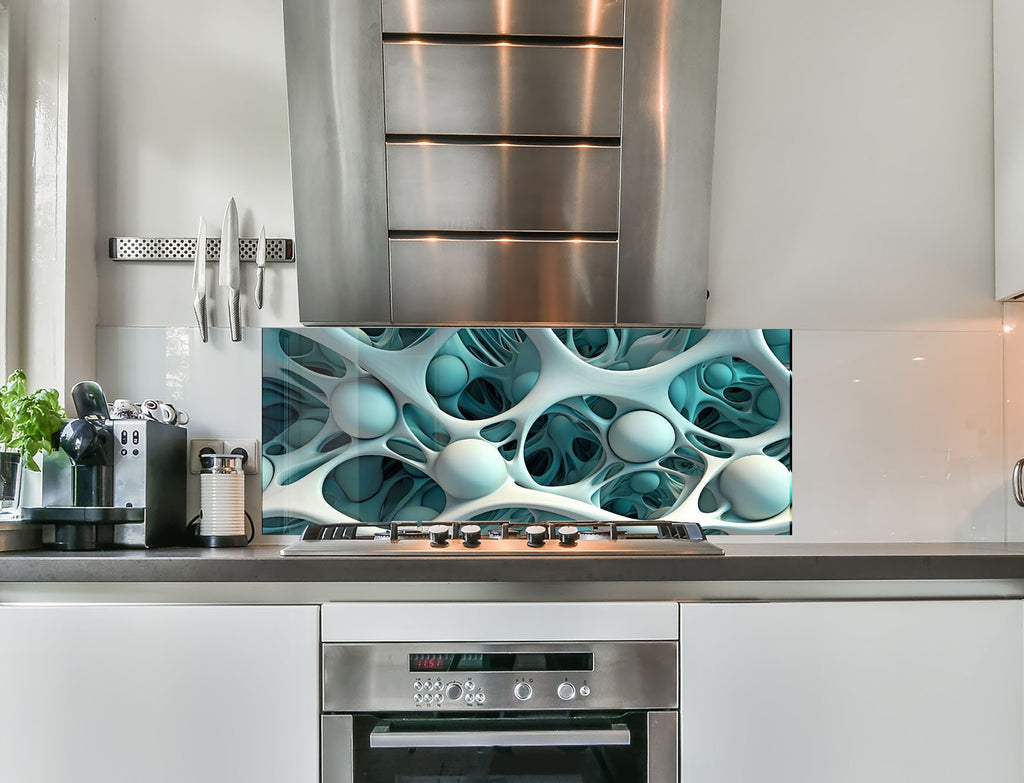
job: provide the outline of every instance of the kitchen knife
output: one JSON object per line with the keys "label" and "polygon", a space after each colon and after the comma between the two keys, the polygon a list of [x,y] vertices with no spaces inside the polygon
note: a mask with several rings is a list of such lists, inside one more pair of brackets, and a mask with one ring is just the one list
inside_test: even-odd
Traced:
{"label": "kitchen knife", "polygon": [[201,338],[204,343],[208,341],[208,327],[206,301],[206,243],[207,227],[205,218],[200,218],[197,240],[197,246],[194,265],[192,286],[195,293],[193,305]]}
{"label": "kitchen knife", "polygon": [[235,200],[231,198],[228,203],[223,222],[219,263],[219,285],[229,288],[229,323],[232,341],[241,341],[240,314],[239,310],[240,284],[240,256],[238,230],[238,218]]}
{"label": "kitchen knife", "polygon": [[263,303],[265,266],[266,260],[266,237],[265,226],[261,226],[260,234],[258,238],[255,261],[256,265],[256,281],[254,295],[255,304],[257,309],[262,309]]}

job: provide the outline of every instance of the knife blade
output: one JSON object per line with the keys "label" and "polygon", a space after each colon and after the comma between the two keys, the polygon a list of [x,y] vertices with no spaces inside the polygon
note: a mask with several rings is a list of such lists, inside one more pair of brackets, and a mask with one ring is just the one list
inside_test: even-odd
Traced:
{"label": "knife blade", "polygon": [[206,245],[207,225],[204,217],[200,217],[197,239],[197,245],[194,263],[192,286],[195,293],[193,306],[202,342],[208,342],[208,327],[206,301]]}
{"label": "knife blade", "polygon": [[239,303],[240,291],[240,256],[238,230],[238,218],[235,200],[231,198],[228,203],[223,222],[219,263],[219,285],[229,288],[229,323],[232,341],[237,342],[241,340]]}
{"label": "knife blade", "polygon": [[260,233],[258,239],[255,259],[256,269],[256,281],[254,295],[254,301],[257,309],[262,309],[264,292],[264,281],[266,257],[266,237],[265,226],[261,226]]}

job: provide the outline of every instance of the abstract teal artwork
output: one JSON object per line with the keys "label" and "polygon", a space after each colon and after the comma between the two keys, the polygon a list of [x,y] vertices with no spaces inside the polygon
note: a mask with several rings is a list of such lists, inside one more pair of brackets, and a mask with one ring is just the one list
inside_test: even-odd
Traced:
{"label": "abstract teal artwork", "polygon": [[785,330],[446,328],[316,328],[263,330],[263,533],[299,533],[308,523],[419,521],[510,521],[613,520],[641,524],[655,520],[698,521],[711,534],[786,534],[791,532],[791,335]]}

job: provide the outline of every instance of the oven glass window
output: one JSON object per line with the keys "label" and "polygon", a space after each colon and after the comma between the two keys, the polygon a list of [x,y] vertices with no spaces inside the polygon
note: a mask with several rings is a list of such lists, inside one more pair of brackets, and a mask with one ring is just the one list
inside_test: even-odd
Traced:
{"label": "oven glass window", "polygon": [[[643,712],[612,715],[594,715],[553,718],[545,716],[436,717],[356,716],[354,723],[354,780],[358,783],[643,783],[646,779],[646,716]],[[580,731],[609,735],[609,740],[595,739],[593,744],[559,744],[560,740],[579,735]],[[387,732],[389,737],[415,747],[371,747],[371,734]],[[536,738],[536,744],[508,746],[500,745],[502,733],[521,736],[524,731]],[[461,747],[430,747],[438,732],[458,734]],[[623,745],[623,728],[629,734]]]}

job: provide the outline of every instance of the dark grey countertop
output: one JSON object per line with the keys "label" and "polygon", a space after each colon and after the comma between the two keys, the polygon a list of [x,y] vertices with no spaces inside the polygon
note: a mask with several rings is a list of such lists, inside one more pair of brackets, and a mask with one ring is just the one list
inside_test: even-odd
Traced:
{"label": "dark grey countertop", "polygon": [[538,583],[851,581],[866,580],[977,580],[1024,581],[1024,543],[828,544],[791,542],[735,543],[721,543],[725,556],[630,557],[626,556],[541,557],[529,555],[443,557],[421,556],[280,557],[280,545],[210,550],[185,548],[88,552],[27,551],[0,554],[0,583],[72,582],[105,583],[239,583],[262,582],[287,583],[435,583]]}

